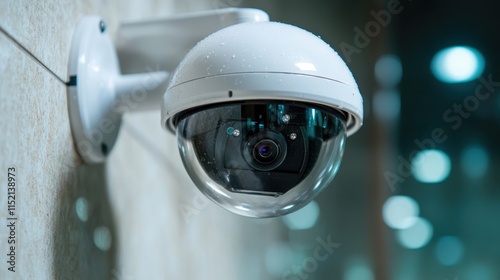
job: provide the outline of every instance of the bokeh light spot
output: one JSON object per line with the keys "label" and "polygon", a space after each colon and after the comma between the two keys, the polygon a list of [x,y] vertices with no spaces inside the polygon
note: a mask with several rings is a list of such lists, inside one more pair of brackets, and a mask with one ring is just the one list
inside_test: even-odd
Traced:
{"label": "bokeh light spot", "polygon": [[412,198],[407,196],[392,196],[386,200],[383,206],[383,218],[386,224],[390,227],[396,229],[403,229],[407,228],[411,226],[417,221],[416,217],[418,217],[419,213],[419,206],[417,202]]}
{"label": "bokeh light spot", "polygon": [[88,219],[89,215],[89,205],[88,200],[83,197],[80,197],[76,200],[75,205],[75,211],[78,218],[80,220],[85,223]]}
{"label": "bokeh light spot", "polygon": [[477,50],[473,48],[465,46],[453,46],[439,51],[433,58],[431,64],[431,69],[436,78],[447,83],[453,83],[466,82],[475,79],[481,75],[484,69],[484,59],[482,54]]}
{"label": "bokeh light spot", "polygon": [[368,265],[364,262],[356,261],[349,265],[345,271],[343,276],[343,280],[375,280],[374,275],[372,271]]}
{"label": "bokeh light spot", "polygon": [[112,241],[111,233],[109,229],[108,228],[104,226],[99,226],[101,227],[97,227],[94,231],[93,237],[94,243],[96,247],[103,251],[107,251],[110,249]]}
{"label": "bokeh light spot", "polygon": [[461,159],[461,164],[464,174],[471,178],[479,178],[483,177],[486,173],[488,169],[489,165],[489,158],[488,154],[484,148],[480,146],[471,146],[466,148],[463,153]]}
{"label": "bokeh light spot", "polygon": [[389,88],[397,86],[401,80],[403,71],[401,62],[398,56],[390,54],[386,55],[382,55],[377,61],[375,65],[375,76],[380,85],[384,87]]}
{"label": "bokeh light spot", "polygon": [[431,224],[426,220],[417,216],[415,223],[411,227],[401,230],[396,233],[397,240],[403,248],[412,249],[416,249],[420,248],[424,246],[431,240],[433,233],[433,228]]}
{"label": "bokeh light spot", "polygon": [[464,254],[464,247],[460,239],[456,237],[452,236],[446,236],[439,239],[436,246],[436,257],[439,263],[445,266],[450,266],[455,265],[460,262]]}
{"label": "bokeh light spot", "polygon": [[423,150],[418,153],[412,160],[412,172],[416,180],[425,183],[438,183],[444,181],[449,175],[451,167],[451,162],[449,156],[441,150]]}
{"label": "bokeh light spot", "polygon": [[320,211],[319,205],[314,201],[313,201],[301,209],[297,211],[287,215],[283,217],[283,220],[287,226],[291,230],[303,230],[312,228],[316,223],[319,217]]}

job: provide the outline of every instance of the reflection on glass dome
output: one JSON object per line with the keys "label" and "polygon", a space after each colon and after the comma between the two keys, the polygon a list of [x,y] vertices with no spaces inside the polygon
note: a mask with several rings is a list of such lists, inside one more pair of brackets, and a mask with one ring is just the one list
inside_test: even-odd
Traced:
{"label": "reflection on glass dome", "polygon": [[344,116],[333,110],[301,103],[278,102],[242,103],[210,108],[194,112],[180,119],[177,130],[182,158],[190,176],[202,192],[218,204],[231,211],[242,215],[254,217],[265,217],[278,216],[298,210],[308,203],[331,182],[338,169],[342,156],[346,134]]}

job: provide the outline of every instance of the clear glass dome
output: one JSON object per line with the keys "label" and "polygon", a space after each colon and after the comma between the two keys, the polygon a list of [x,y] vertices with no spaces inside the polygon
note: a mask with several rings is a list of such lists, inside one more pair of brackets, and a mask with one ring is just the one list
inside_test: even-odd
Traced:
{"label": "clear glass dome", "polygon": [[209,198],[227,210],[247,217],[275,217],[296,211],[307,204],[329,185],[338,170],[343,154],[346,136],[345,117],[335,110],[303,103],[276,101],[249,102],[205,108],[180,117],[176,127],[180,153],[186,169],[198,188]]}

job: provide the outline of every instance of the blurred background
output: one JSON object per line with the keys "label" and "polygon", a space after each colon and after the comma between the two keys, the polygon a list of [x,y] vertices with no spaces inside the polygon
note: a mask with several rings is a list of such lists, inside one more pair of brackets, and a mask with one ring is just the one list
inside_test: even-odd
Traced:
{"label": "blurred background", "polygon": [[[125,280],[148,279],[271,279],[412,280],[416,279],[481,280],[500,280],[500,176],[499,172],[500,112],[500,63],[497,15],[500,8],[498,1],[430,0],[284,0],[262,1],[230,0],[143,0],[69,2],[63,1],[0,1],[0,90],[0,130],[0,162],[2,170],[14,165],[19,170],[20,230],[19,273],[12,276],[2,265],[0,279],[108,279]],[[228,7],[251,7],[265,10],[273,20],[293,24],[317,34],[337,51],[352,71],[364,98],[365,122],[361,130],[349,138],[341,167],[331,186],[312,203],[296,213],[280,218],[258,220],[236,216],[209,202],[194,186],[184,170],[177,152],[176,138],[161,129],[158,111],[126,114],[117,144],[106,163],[95,166],[82,165],[72,144],[66,108],[67,55],[73,29],[84,14],[103,15],[113,35],[123,20],[138,20],[196,11]],[[8,236],[6,229],[0,229],[2,240]],[[0,197],[1,206],[6,204],[5,197]]]}
{"label": "blurred background", "polygon": [[481,0],[473,2],[467,1],[390,0],[386,1],[270,1],[263,3],[243,1],[242,6],[259,7],[269,12],[272,19],[297,25],[317,34],[334,48],[346,62],[356,78],[365,102],[365,125],[361,131],[349,139],[341,168],[331,187],[316,199],[317,204],[282,219],[289,231],[283,238],[283,246],[268,254],[284,254],[273,263],[266,263],[271,274],[289,250],[300,256],[294,263],[302,266],[303,272],[314,267],[314,262],[305,258],[312,255],[316,237],[330,235],[335,242],[341,244],[327,260],[319,262],[316,272],[288,279],[468,279],[473,280],[500,279],[500,219],[499,159],[498,152],[500,114],[498,37],[496,33],[495,13],[500,7],[497,2]]}

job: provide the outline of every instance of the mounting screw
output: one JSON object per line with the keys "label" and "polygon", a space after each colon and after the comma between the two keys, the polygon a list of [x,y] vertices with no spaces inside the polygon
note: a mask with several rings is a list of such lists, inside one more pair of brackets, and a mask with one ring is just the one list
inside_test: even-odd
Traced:
{"label": "mounting screw", "polygon": [[108,153],[108,147],[103,141],[101,144],[101,151],[104,156],[106,156]]}
{"label": "mounting screw", "polygon": [[104,21],[101,20],[99,23],[99,28],[101,33],[104,33],[105,29],[106,31],[106,26]]}
{"label": "mounting screw", "polygon": [[290,115],[286,114],[285,113],[282,117],[282,121],[286,124],[290,121],[291,118]]}

